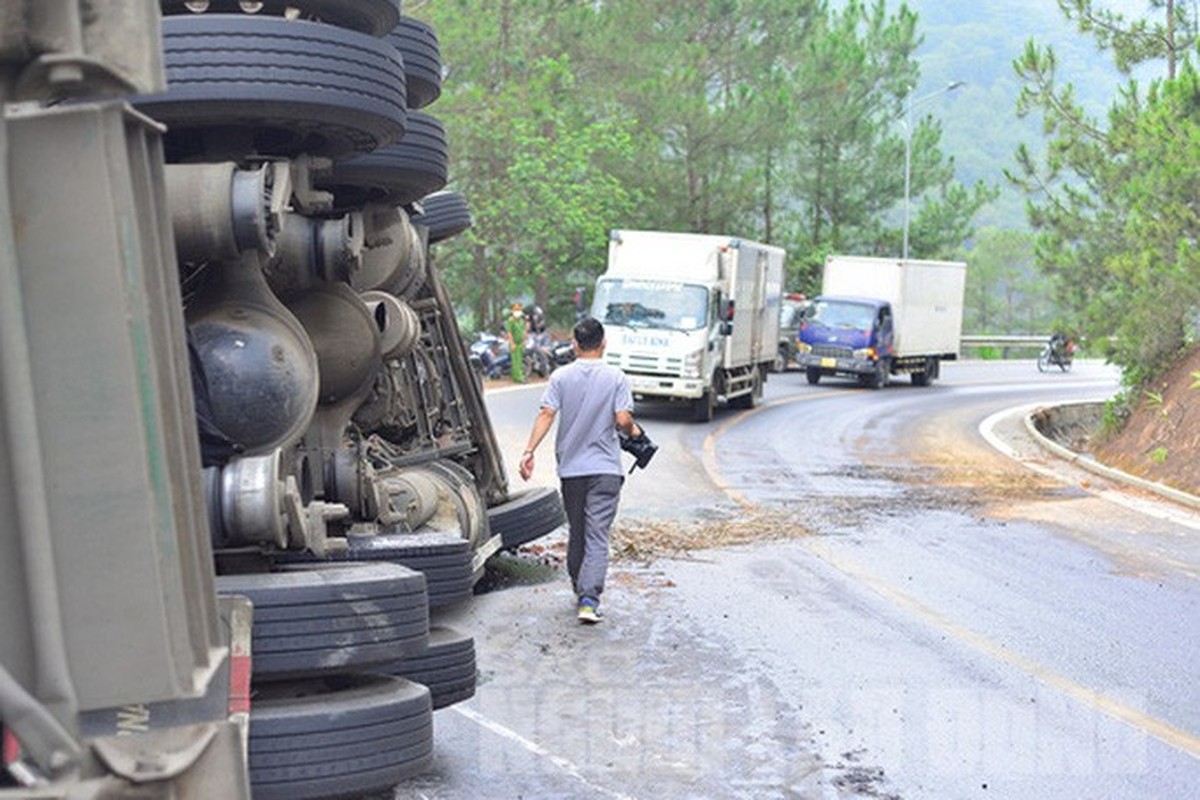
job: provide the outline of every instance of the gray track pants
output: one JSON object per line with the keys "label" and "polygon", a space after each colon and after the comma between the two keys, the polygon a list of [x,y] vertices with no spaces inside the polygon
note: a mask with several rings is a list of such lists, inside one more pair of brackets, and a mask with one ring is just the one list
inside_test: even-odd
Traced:
{"label": "gray track pants", "polygon": [[595,475],[561,479],[561,491],[569,527],[567,566],[577,596],[599,599],[603,590],[608,565],[609,533],[618,508],[619,496],[624,478],[618,475]]}

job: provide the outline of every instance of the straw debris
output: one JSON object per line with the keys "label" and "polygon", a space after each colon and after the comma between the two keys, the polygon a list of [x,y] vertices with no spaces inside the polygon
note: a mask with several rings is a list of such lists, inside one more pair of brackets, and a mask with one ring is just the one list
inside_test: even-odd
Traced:
{"label": "straw debris", "polygon": [[736,515],[723,518],[692,520],[681,519],[655,520],[618,518],[611,533],[611,552],[614,560],[649,562],[659,558],[679,557],[697,551],[767,541],[804,537],[813,533],[794,516],[775,509],[737,510]]}

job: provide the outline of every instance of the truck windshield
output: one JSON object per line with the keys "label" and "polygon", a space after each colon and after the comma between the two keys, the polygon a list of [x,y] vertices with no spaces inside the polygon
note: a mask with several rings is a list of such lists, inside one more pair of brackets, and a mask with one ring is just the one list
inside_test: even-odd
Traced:
{"label": "truck windshield", "polygon": [[708,291],[704,286],[683,283],[613,278],[599,280],[591,314],[604,323],[630,327],[661,328],[688,331],[707,327]]}
{"label": "truck windshield", "polygon": [[863,330],[870,330],[874,322],[876,309],[873,305],[848,301],[816,299],[806,316],[806,322],[832,328]]}

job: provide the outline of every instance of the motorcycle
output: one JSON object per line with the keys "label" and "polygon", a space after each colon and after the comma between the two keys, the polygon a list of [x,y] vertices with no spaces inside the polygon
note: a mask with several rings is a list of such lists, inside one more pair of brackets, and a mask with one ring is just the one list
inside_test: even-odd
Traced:
{"label": "motorcycle", "polygon": [[481,332],[469,348],[470,360],[481,378],[496,379],[509,374],[511,361],[507,340],[502,337],[486,332]]}
{"label": "motorcycle", "polygon": [[1064,335],[1056,334],[1051,337],[1038,356],[1037,365],[1040,372],[1046,372],[1056,365],[1061,371],[1066,372],[1071,369],[1074,353],[1077,348],[1074,342]]}
{"label": "motorcycle", "polygon": [[538,377],[548,377],[555,367],[552,347],[553,341],[549,333],[544,331],[527,334],[524,351],[526,368],[529,373]]}
{"label": "motorcycle", "polygon": [[552,347],[552,369],[563,366],[574,361],[576,357],[574,346],[570,340],[554,340]]}
{"label": "motorcycle", "polygon": [[[556,368],[574,360],[574,352],[570,342],[560,342],[553,339],[547,332],[529,334],[526,339],[523,360],[526,374],[544,378],[549,376]],[[487,332],[481,332],[469,348],[470,361],[481,378],[498,379],[510,375],[511,355],[507,339]]]}
{"label": "motorcycle", "polygon": [[548,377],[554,370],[575,360],[575,351],[571,341],[555,339],[546,330],[538,333],[531,333],[526,342],[526,361],[530,372],[541,377]]}

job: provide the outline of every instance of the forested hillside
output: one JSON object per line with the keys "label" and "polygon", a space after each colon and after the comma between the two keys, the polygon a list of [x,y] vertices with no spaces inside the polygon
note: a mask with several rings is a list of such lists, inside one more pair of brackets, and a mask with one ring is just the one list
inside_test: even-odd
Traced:
{"label": "forested hillside", "polygon": [[[906,181],[911,193],[910,253],[917,257],[950,257],[970,237],[976,212],[994,196],[989,185],[958,181],[941,139],[941,126],[925,106],[905,125],[906,103],[920,79],[920,19],[907,8],[889,9],[885,0],[850,0],[836,7],[822,0],[742,0],[735,2],[608,0],[603,3],[529,3],[441,0],[409,8],[430,20],[443,37],[446,78],[439,108],[449,132],[456,168],[452,186],[468,196],[477,224],[441,258],[480,322],[492,325],[511,296],[531,294],[553,313],[575,284],[589,285],[603,266],[608,229],[626,227],[724,233],[780,244],[789,251],[789,288],[813,292],[824,256],[831,252],[901,254]],[[905,170],[907,142],[911,141],[911,169]]]}
{"label": "forested hillside", "polygon": [[964,258],[969,262],[966,330],[976,332],[1040,332],[1061,325],[1096,343],[1116,342],[1113,357],[1135,384],[1161,370],[1196,336],[1200,300],[1200,221],[1194,195],[1200,180],[1200,82],[1192,65],[1200,7],[1184,0],[681,0],[517,3],[510,0],[430,0],[407,10],[432,22],[443,37],[444,93],[438,105],[454,152],[451,187],[467,196],[476,223],[437,255],[456,296],[470,304],[467,326],[493,326],[512,298],[533,299],[559,320],[567,319],[574,286],[589,286],[603,267],[609,229],[629,227],[729,234],[779,244],[788,251],[788,289],[813,292],[826,254],[901,255],[906,240],[912,258]]}
{"label": "forested hillside", "polygon": [[[976,221],[982,226],[1027,229],[1024,196],[1003,179],[1004,169],[1011,169],[1018,145],[1023,141],[1039,152],[1045,147],[1040,118],[1019,119],[1015,110],[1021,86],[1013,65],[1031,38],[1054,49],[1060,65],[1061,80],[1073,82],[1082,105],[1096,116],[1103,116],[1117,88],[1127,80],[1092,40],[1082,37],[1060,11],[1055,0],[978,0],[974,2],[946,2],[942,0],[905,0],[918,15],[922,44],[915,56],[922,72],[917,95],[932,91],[952,81],[965,81],[965,85],[927,109],[943,122],[943,150],[954,159],[956,176],[966,184],[981,180],[1000,186],[1002,196],[982,210]],[[1130,13],[1143,13],[1149,4],[1143,0],[1113,0],[1103,5]],[[1162,71],[1152,65],[1133,72],[1142,81]]]}

